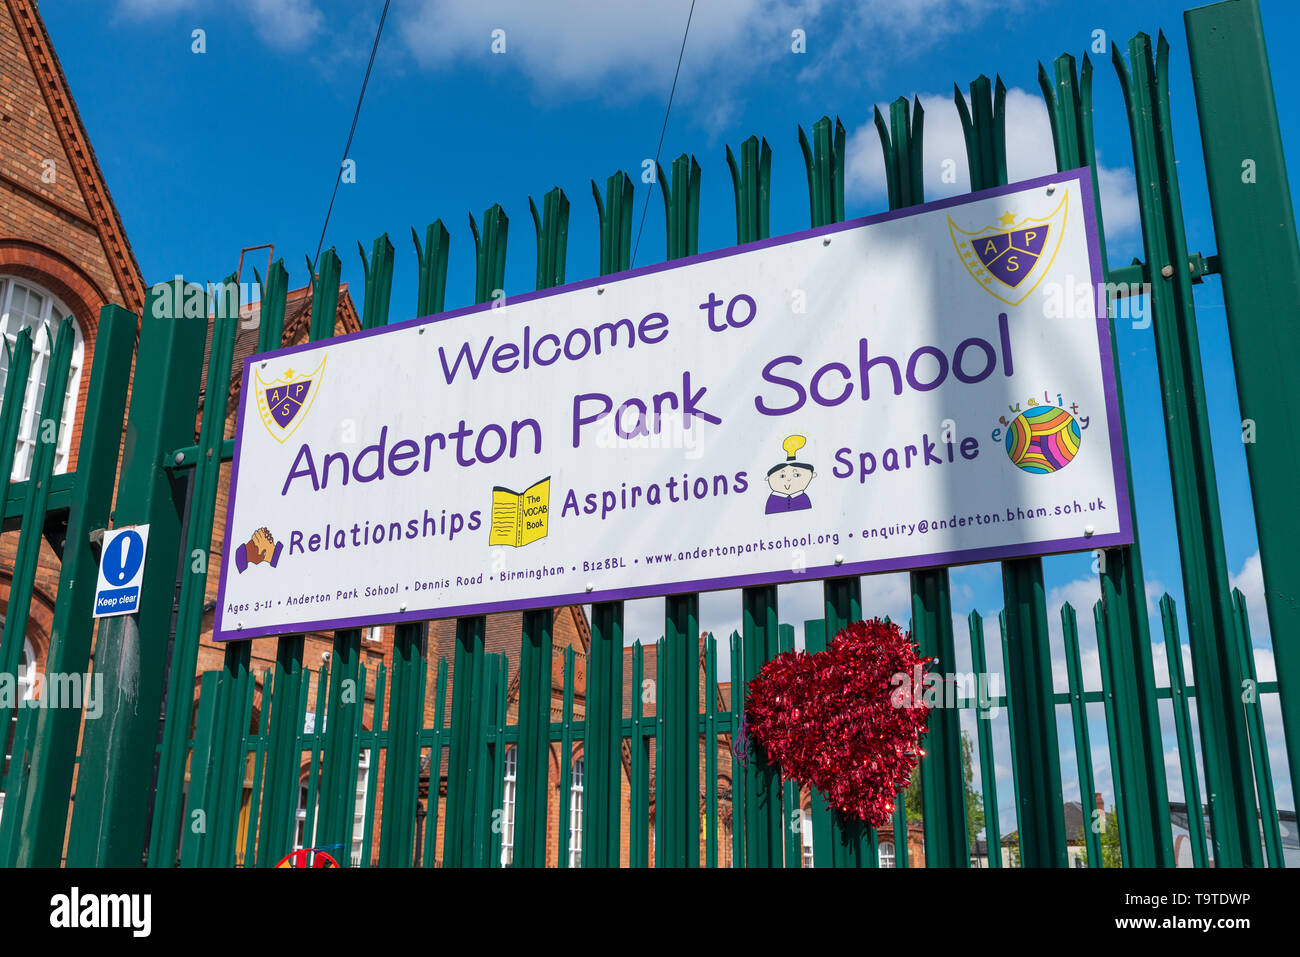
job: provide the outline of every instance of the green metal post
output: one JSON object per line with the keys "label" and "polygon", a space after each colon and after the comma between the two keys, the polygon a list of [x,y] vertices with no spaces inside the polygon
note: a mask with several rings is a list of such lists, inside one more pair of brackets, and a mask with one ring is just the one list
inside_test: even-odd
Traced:
{"label": "green metal post", "polygon": [[[44,537],[55,451],[58,446],[58,425],[61,421],[72,355],[74,331],[71,321],[66,318],[57,325],[57,337],[52,346],[40,413],[40,441],[35,450],[24,495],[23,520],[12,575],[10,592],[0,647],[0,674],[17,676],[27,629],[40,549]],[[21,808],[30,773],[30,749],[34,716],[23,715],[17,727],[11,753],[13,763],[5,790]],[[16,853],[16,837],[11,824],[18,817],[16,812],[10,816],[11,826],[0,831],[0,862],[11,864]],[[6,702],[0,706],[0,752],[8,740],[10,722],[10,705]],[[26,370],[15,370],[25,373],[20,377],[9,373],[15,389],[27,386]],[[13,435],[6,435],[6,445],[11,451],[14,446]],[[17,426],[15,416],[4,425]],[[23,402],[15,399],[14,407],[21,408]],[[7,484],[10,473],[2,473]]]}
{"label": "green metal post", "polygon": [[[745,843],[748,831],[743,772],[738,766],[741,760],[738,755],[746,751],[741,745],[743,721],[743,695],[745,684],[743,678],[738,682],[734,677],[731,683],[730,706],[730,732],[729,736],[731,776],[732,868],[746,867],[747,860]],[[734,629],[729,637],[730,675],[743,677],[744,671],[742,660],[742,638]],[[779,782],[774,782],[770,800],[774,802],[777,825],[775,835],[775,867],[780,865],[780,816],[781,812]],[[750,760],[755,756],[751,752],[758,749],[751,749]]]}
{"label": "green metal post", "polygon": [[424,867],[433,867],[436,859],[436,842],[440,803],[442,754],[449,729],[444,728],[448,673],[447,661],[444,657],[439,659],[436,680],[435,711],[430,760],[429,808],[426,824]]}
{"label": "green metal post", "polygon": [[488,822],[474,820],[477,798],[475,787],[481,765],[486,759],[485,729],[481,721],[481,701],[477,700],[483,686],[485,617],[459,618],[456,623],[456,646],[453,673],[451,732],[448,772],[444,867],[474,867],[473,839],[474,829],[486,827]]}
{"label": "green metal post", "polygon": [[553,655],[552,630],[554,615],[552,610],[524,611],[522,626],[518,709],[519,741],[517,748],[517,781],[512,866],[536,868],[545,867],[548,796]]}
{"label": "green metal post", "polygon": [[[779,867],[782,862],[782,791],[777,769],[769,764],[762,749],[743,743],[749,756],[741,774],[733,773],[733,807],[744,812],[744,859],[737,855],[734,866]],[[741,144],[741,160],[739,165],[729,146],[725,151],[735,194],[738,244],[745,244],[770,237],[771,150],[767,142],[752,136]],[[734,712],[743,715],[746,689],[764,665],[778,654],[779,636],[778,595],[776,586],[749,587],[742,591],[743,672],[733,671],[732,690]]]}
{"label": "green metal post", "polygon": [[700,842],[699,777],[700,741],[698,727],[699,705],[699,659],[698,594],[691,594],[668,597],[665,602],[664,667],[659,679],[657,710],[663,715],[664,729],[660,766],[656,774],[663,776],[662,803],[657,806],[656,814],[663,814],[663,867],[698,867]]}
{"label": "green metal post", "polygon": [[[989,868],[1001,868],[1001,834],[999,826],[999,809],[992,734],[992,717],[986,704],[977,704],[977,737],[985,818],[986,849]],[[976,675],[988,674],[984,639],[983,618],[973,610],[967,618],[971,645],[972,667]]]}
{"label": "green metal post", "polygon": [[1080,658],[1076,611],[1068,602],[1061,607],[1061,613],[1078,774],[1082,820],[1089,868],[1100,868],[1102,863],[1099,835],[1093,825],[1093,805],[1095,788],[1085,692]]}
{"label": "green metal post", "polygon": [[[322,809],[321,844],[350,846],[354,828],[357,769],[353,732],[364,709],[364,699],[357,694],[361,663],[361,629],[345,629],[335,632],[330,664],[330,677],[325,734],[325,759],[322,786]],[[369,331],[387,325],[391,290],[394,250],[386,234],[375,239],[372,248],[373,269],[359,244],[365,281],[361,327]],[[322,260],[321,280],[313,288],[313,326],[326,337],[333,333],[333,322],[326,331],[323,320],[336,314],[340,265],[332,250]],[[342,867],[350,867],[351,856],[348,852],[339,862]],[[419,625],[400,626],[419,629]],[[316,325],[318,314],[323,321]]]}
{"label": "green metal post", "polygon": [[[814,123],[811,142],[801,126],[798,131],[799,144],[803,155],[809,188],[811,226],[818,227],[844,221],[845,129],[837,118],[833,128],[829,116],[824,116]],[[875,866],[874,845],[868,855],[866,843],[874,844],[874,833],[868,838],[862,823],[843,821],[836,811],[831,820],[832,853],[822,857],[815,845],[814,852],[817,866]],[[824,584],[826,611],[826,641],[847,624],[860,619],[860,580],[853,578],[827,579]],[[819,811],[830,813],[820,795],[813,793],[815,835],[820,817]]]}
{"label": "green metal post", "polygon": [[224,677],[221,671],[207,671],[200,678],[200,694],[196,712],[193,755],[191,765],[188,808],[191,816],[190,825],[183,830],[180,843],[180,864],[184,867],[197,867],[203,865],[203,850],[208,841],[207,836],[209,827],[208,814],[212,806],[212,784],[213,764],[218,758],[220,686]]}
{"label": "green metal post", "polygon": [[1115,797],[1115,808],[1120,820],[1120,840],[1121,858],[1126,863],[1133,860],[1125,825],[1127,821],[1127,798],[1120,769],[1121,753],[1128,745],[1123,744],[1116,718],[1117,702],[1116,688],[1118,683],[1114,674],[1114,656],[1111,651],[1112,637],[1109,633],[1109,624],[1100,600],[1093,605],[1094,619],[1098,644],[1102,682],[1102,692]]}
{"label": "green metal post", "polygon": [[209,837],[204,843],[202,866],[232,867],[236,853],[236,837],[241,804],[245,764],[243,741],[249,729],[248,698],[251,682],[249,641],[228,643],[225,649],[222,675],[225,688],[218,698],[218,732],[222,746],[214,757],[214,772],[209,814]]}
{"label": "green metal post", "polygon": [[[475,699],[487,683],[484,659],[485,615],[457,619],[457,641],[453,673],[451,746],[448,774],[448,801],[444,858],[445,867],[471,867],[482,863],[478,851],[483,845],[482,835],[491,821],[476,816],[484,797],[480,788],[484,781],[488,754],[483,711],[484,701]],[[468,219],[475,244],[476,268],[475,303],[502,302],[508,221],[503,209],[498,203],[484,212],[482,233],[472,213]],[[431,244],[426,253],[431,269],[435,267],[432,228]]]}
{"label": "green metal post", "polygon": [[1166,593],[1160,601],[1160,607],[1170,681],[1171,697],[1188,820],[1189,837],[1195,868],[1207,867],[1207,845],[1203,810],[1184,672],[1175,603]]}
{"label": "green metal post", "polygon": [[[1066,866],[1067,854],[1055,711],[1052,695],[1049,640],[1041,558],[1031,557],[1002,563],[1006,634],[1008,694],[1016,702],[1010,720],[1018,725],[1012,741],[1020,748],[1017,769],[1023,777],[1018,786],[1021,859],[1024,866]],[[980,76],[970,85],[970,108],[956,85],[953,93],[963,127],[973,191],[1006,184],[1005,88],[999,77],[994,91],[987,76]]]}
{"label": "green metal post", "polygon": [[[792,781],[785,781],[782,785],[784,813],[782,825],[785,835],[785,868],[799,868],[803,867],[802,852],[803,813],[800,788]],[[794,652],[794,629],[792,625],[784,624],[779,626],[780,653]]]}
{"label": "green metal post", "polygon": [[[119,306],[106,306],[101,310],[79,449],[56,604],[47,659],[48,674],[87,674],[94,623],[90,615],[97,578],[98,552],[91,539],[92,532],[108,524],[134,344],[137,316]],[[81,719],[76,708],[41,709],[36,713],[32,752],[32,777],[23,791],[21,805],[11,798],[11,814],[19,821],[15,863],[20,867],[56,867],[62,858]],[[22,330],[9,363],[8,378],[20,386],[26,383],[31,347],[30,330]],[[11,432],[0,425],[7,457],[0,464],[0,476],[11,475],[14,446]],[[22,401],[10,402],[6,396],[4,411],[14,410],[14,427]],[[28,360],[18,367],[19,353],[24,351]]]}
{"label": "green metal post", "polygon": [[[205,401],[199,437],[200,455],[194,467],[186,545],[181,572],[176,628],[168,677],[163,734],[154,804],[154,822],[150,834],[149,867],[173,867],[177,850],[176,841],[181,825],[186,755],[194,704],[192,697],[211,552],[216,500],[221,471],[221,452],[227,416],[226,402]],[[212,321],[207,383],[230,383],[239,316],[227,309],[218,309]],[[235,275],[227,278],[224,285],[239,301]],[[223,394],[215,387],[209,389],[210,396]],[[218,301],[228,302],[229,292]]]}
{"label": "green metal post", "polygon": [[[1135,524],[1133,546],[1109,549],[1099,554],[1102,601],[1110,639],[1111,669],[1118,690],[1114,713],[1125,748],[1119,757],[1117,786],[1125,791],[1128,811],[1121,819],[1134,866],[1173,866],[1173,847],[1159,718],[1140,548]],[[1091,171],[1096,222],[1103,274],[1108,268],[1092,122],[1092,64],[1085,54],[1080,75],[1072,56],[1063,55],[1054,62],[1054,82],[1040,63],[1039,82],[1051,120],[1058,169],[1063,171],[1088,166]],[[1118,356],[1116,329],[1112,320],[1110,334],[1121,436],[1130,502],[1135,500]]]}
{"label": "green metal post", "polygon": [[717,672],[716,663],[717,647],[715,638],[710,633],[705,640],[704,724],[705,772],[703,786],[705,800],[704,821],[705,867],[716,868],[718,855],[718,786],[717,761],[718,753],[716,684]]}
{"label": "green metal post", "polygon": [[583,866],[618,868],[620,862],[620,836],[622,783],[623,635],[623,605],[620,601],[593,604],[591,626],[592,634],[588,657],[585,711],[583,851]]}
{"label": "green metal post", "polygon": [[[427,623],[398,625],[395,633],[390,678],[389,712],[383,802],[384,811],[380,836],[379,865],[383,867],[406,867],[411,865],[414,845],[415,816],[421,755],[418,738],[424,714],[427,673]],[[441,768],[431,765],[430,780],[431,793],[436,794],[436,780]],[[376,717],[382,714],[376,707]]]}
{"label": "green metal post", "polygon": [[[665,636],[667,672],[662,678],[664,718],[668,729],[664,758],[668,792],[665,823],[666,859],[667,866],[698,867],[700,846],[700,787],[699,686],[700,638],[698,628],[698,594],[669,595],[665,601]],[[697,254],[701,171],[695,158],[684,153],[672,162],[670,179],[660,166],[657,171],[665,207],[667,260],[671,260]]]}
{"label": "green metal post", "polygon": [[649,847],[649,773],[650,759],[649,742],[645,733],[655,720],[644,715],[645,694],[644,689],[644,646],[638,641],[633,645],[632,666],[632,726],[630,780],[630,831],[629,864],[631,868],[647,868],[650,862]]}
{"label": "green metal post", "polygon": [[151,290],[140,330],[140,344],[126,429],[136,440],[127,446],[123,459],[113,519],[115,526],[150,524],[149,545],[144,567],[139,613],[102,620],[96,640],[95,670],[103,676],[103,719],[85,724],[68,856],[69,866],[140,866],[146,850],[146,816],[139,809],[151,802],[168,636],[170,629],[186,482],[160,467],[167,452],[192,442],[205,332],[204,324],[159,317],[155,304],[159,295],[180,295],[181,290],[162,285]]}
{"label": "green metal post", "polygon": [[[968,858],[961,755],[960,717],[957,709],[944,707],[932,712],[925,742],[926,757],[919,766],[925,835],[926,864],[935,867],[968,867]],[[877,108],[874,120],[883,150],[890,209],[897,209],[924,203],[922,160],[923,152],[924,113],[918,97],[910,109],[904,96],[891,103],[889,125]],[[910,576],[914,636],[922,654],[938,660],[937,674],[950,673],[955,654],[948,573],[945,567],[912,572]],[[944,679],[944,701],[953,700],[949,695],[956,680]],[[906,855],[905,832],[899,860]]]}
{"label": "green metal post", "polygon": [[[350,844],[355,796],[356,768],[347,758],[351,748],[351,734],[357,712],[364,704],[357,700],[356,689],[359,677],[361,633],[359,629],[345,629],[335,633],[331,654],[326,701],[316,703],[321,726],[316,732],[323,737],[323,761],[320,786],[320,819],[317,842],[325,845]],[[320,256],[318,276],[314,277],[312,295],[311,336],[313,341],[331,338],[335,333],[341,262],[332,247]],[[370,329],[388,318],[377,315],[377,309],[382,295],[375,281],[381,277],[377,274],[367,285],[366,305],[371,312],[364,317]],[[350,854],[349,862],[340,861],[341,866],[350,866]]]}
{"label": "green metal post", "polygon": [[[267,723],[267,763],[263,787],[257,864],[261,867],[273,866],[292,849],[293,821],[297,800],[301,754],[298,743],[302,720],[298,703],[303,686],[305,637],[299,634],[280,637],[277,641],[271,708]],[[288,287],[288,273],[280,259],[269,270],[259,309],[259,352],[277,349],[283,345],[284,320]]]}
{"label": "green metal post", "polygon": [[426,243],[422,248],[417,235],[412,227],[412,238],[416,250],[419,278],[418,282],[416,316],[423,317],[437,314],[443,311],[445,294],[450,236],[440,218],[426,228]]}
{"label": "green metal post", "polygon": [[1190,274],[1182,267],[1187,255],[1169,109],[1168,43],[1161,33],[1154,62],[1149,36],[1139,33],[1129,43],[1132,75],[1115,45],[1112,55],[1129,113],[1144,244],[1152,278],[1150,302],[1161,385],[1190,643],[1192,650],[1217,865],[1222,866],[1261,866],[1257,814],[1253,794],[1248,793],[1251,777],[1245,716],[1238,697],[1242,686],[1235,618],[1231,604]]}
{"label": "green metal post", "polygon": [[1243,695],[1246,705],[1256,788],[1260,809],[1268,867],[1283,867],[1282,842],[1264,723],[1260,701],[1245,595],[1238,589],[1233,589],[1233,601],[1238,620],[1245,685]]}
{"label": "green metal post", "polygon": [[[75,331],[70,318],[58,323],[56,337],[53,343],[40,412],[41,439],[36,445],[25,490],[22,524],[12,571],[11,584],[0,645],[0,674],[17,675],[28,624],[41,545],[44,539],[45,521],[55,454],[58,445],[57,426],[61,421],[70,368]],[[10,706],[0,704],[0,743],[7,737],[10,723]],[[16,390],[27,386],[27,376],[17,377],[16,371],[8,375]],[[21,407],[23,403],[16,399],[11,407]],[[17,417],[4,424],[16,426]],[[10,436],[6,448],[14,444]],[[8,482],[8,473],[4,473],[4,482]]]}
{"label": "green metal post", "polygon": [[1300,249],[1259,8],[1257,0],[1237,0],[1190,9],[1184,14],[1227,317],[1255,512],[1267,610],[1278,682],[1282,721],[1293,792],[1300,788],[1300,651],[1293,637],[1300,634],[1300,564],[1293,544],[1300,536],[1300,503],[1294,493],[1294,477],[1300,469],[1300,430],[1288,412],[1298,399],[1294,370],[1300,366],[1300,336],[1293,319],[1300,311]]}
{"label": "green metal post", "polygon": [[560,796],[557,835],[564,835],[563,839],[557,842],[557,867],[564,868],[569,867],[569,853],[572,836],[570,827],[571,817],[571,791],[573,760],[573,735],[572,731],[575,683],[575,653],[572,645],[564,648],[563,661],[562,717],[559,761],[560,765]]}

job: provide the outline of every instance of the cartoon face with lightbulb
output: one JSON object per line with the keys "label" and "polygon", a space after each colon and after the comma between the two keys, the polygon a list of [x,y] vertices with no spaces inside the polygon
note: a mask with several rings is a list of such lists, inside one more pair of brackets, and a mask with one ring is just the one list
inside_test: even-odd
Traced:
{"label": "cartoon face with lightbulb", "polygon": [[772,491],[766,502],[765,514],[771,514],[809,509],[812,503],[805,490],[816,475],[812,465],[796,461],[797,452],[806,445],[806,437],[799,435],[790,435],[783,441],[782,447],[786,454],[786,460],[769,468],[767,475],[767,481]]}

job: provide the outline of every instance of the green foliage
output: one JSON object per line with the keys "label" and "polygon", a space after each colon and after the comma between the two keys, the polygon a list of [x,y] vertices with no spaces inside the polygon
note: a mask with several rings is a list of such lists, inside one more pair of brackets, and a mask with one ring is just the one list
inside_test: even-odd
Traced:
{"label": "green foliage", "polygon": [[[1105,822],[1100,834],[1100,842],[1103,868],[1121,868],[1123,864],[1120,842],[1119,825],[1118,816],[1113,805],[1105,812]],[[1086,843],[1081,850],[1082,859],[1086,867],[1088,860]]]}
{"label": "green foliage", "polygon": [[[985,827],[985,814],[982,793],[974,787],[973,762],[973,747],[969,734],[963,730],[961,737],[962,767],[964,799],[967,823],[967,837],[968,847],[974,848],[976,837]],[[905,809],[908,821],[923,821],[924,817],[921,777],[919,772],[914,774],[905,794]]]}

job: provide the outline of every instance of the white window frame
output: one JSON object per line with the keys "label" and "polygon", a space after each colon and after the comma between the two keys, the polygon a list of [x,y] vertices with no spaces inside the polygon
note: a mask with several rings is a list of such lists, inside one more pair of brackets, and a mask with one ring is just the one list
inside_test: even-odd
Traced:
{"label": "white window frame", "polygon": [[351,850],[351,866],[361,867],[364,848],[366,817],[366,808],[368,789],[371,751],[367,748],[360,751],[357,776],[356,797],[354,807],[354,823]]}
{"label": "white window frame", "polygon": [[[0,332],[11,350],[20,329],[30,327],[33,331],[32,361],[20,421],[12,480],[21,481],[29,477],[35,448],[40,434],[40,412],[57,323],[71,314],[71,310],[49,290],[29,280],[9,275],[0,275]],[[84,338],[79,324],[74,317],[74,346],[55,456],[54,473],[64,473],[68,470],[71,441],[84,358]],[[0,370],[0,399],[8,371],[7,358]],[[13,315],[18,290],[23,294],[22,315]],[[32,296],[40,296],[40,304],[34,311],[28,308]]]}
{"label": "white window frame", "polygon": [[309,797],[309,782],[305,779],[300,779],[297,806],[295,811],[294,840],[293,850],[298,851],[308,847],[315,847],[316,830],[319,825],[319,814],[313,819],[313,831],[310,844],[304,844],[307,809],[306,805]]}
{"label": "white window frame", "polygon": [[518,757],[517,748],[512,745],[505,749],[502,799],[503,809],[501,852],[501,867],[511,867],[513,863],[513,853]]}
{"label": "white window frame", "polygon": [[878,866],[881,868],[896,868],[896,849],[893,841],[885,841],[878,844]]}
{"label": "white window frame", "polygon": [[582,843],[584,776],[584,760],[580,758],[573,762],[571,770],[569,815],[568,867],[573,868],[581,867],[582,855]]}

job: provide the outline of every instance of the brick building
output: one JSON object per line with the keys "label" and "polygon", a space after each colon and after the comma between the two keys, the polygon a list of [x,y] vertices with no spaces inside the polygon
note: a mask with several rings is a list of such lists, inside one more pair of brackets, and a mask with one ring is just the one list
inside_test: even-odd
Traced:
{"label": "brick building", "polygon": [[[76,344],[56,452],[55,473],[74,471],[101,307],[118,303],[138,313],[145,307],[145,282],[34,0],[0,0],[0,277],[0,330],[11,345],[20,329],[30,326],[34,333],[33,369],[23,408],[12,480],[26,480],[38,438],[40,400],[52,342],[47,327],[70,315],[76,327]],[[551,749],[547,861],[553,864],[561,854],[580,863],[582,807],[582,744],[580,738],[567,756],[556,743]],[[32,694],[32,675],[44,672],[61,564],[49,543],[43,541],[27,633],[23,638],[19,685]],[[585,717],[585,664],[592,633],[582,606],[569,606],[554,611],[552,720],[560,720],[563,708],[563,652],[571,647],[575,654],[573,718]],[[198,671],[220,668],[225,650],[210,639],[220,574],[230,473],[226,464],[219,485]],[[242,360],[257,347],[257,304],[244,308],[231,381],[214,386],[202,382],[200,415],[214,394],[223,397],[227,438],[234,436]],[[510,721],[517,715],[521,613],[488,616],[485,651],[505,656],[509,664],[508,708]],[[731,755],[729,738],[718,741],[719,863],[725,866],[731,860]],[[456,624],[449,620],[429,623],[426,727],[432,726],[438,660],[445,657],[451,671]],[[306,341],[311,319],[310,288],[290,292],[285,313],[284,346]],[[445,825],[445,758],[436,775],[426,767],[421,788],[426,808],[432,791],[438,804],[438,826],[431,834],[440,862]],[[392,656],[393,628],[369,628],[363,633],[362,660],[371,674]],[[0,538],[0,617],[7,609],[19,532],[11,523]],[[340,288],[335,334],[357,331],[361,322],[346,283]],[[274,663],[276,641],[263,638],[252,643],[252,671],[260,694],[264,672]],[[320,669],[332,647],[332,633],[306,635],[304,665]],[[627,863],[631,750],[623,743],[623,861]],[[719,712],[730,708],[729,686],[705,689],[702,655],[699,676],[702,703],[711,694]],[[630,648],[624,664],[624,715],[630,716],[634,698]],[[570,783],[569,827],[560,823],[562,770],[567,763]],[[505,753],[502,789],[508,806],[513,800],[513,754]],[[358,779],[358,810],[365,809],[370,767],[366,755]],[[364,727],[376,727],[374,681],[366,690]],[[300,802],[306,803],[310,768],[304,754]],[[352,857],[359,857],[363,822],[359,816]],[[654,654],[647,653],[645,678],[654,681]],[[0,354],[0,391],[5,381],[8,361]],[[308,725],[319,710],[316,701],[308,700]],[[311,837],[300,828],[295,841],[310,846]],[[382,792],[383,758],[374,779]],[[382,821],[382,802],[376,802],[375,827]],[[252,804],[250,767],[245,806]],[[260,720],[260,706],[253,712],[254,729]]]}
{"label": "brick building", "polygon": [[[40,410],[56,322],[70,315],[75,327],[75,345],[62,418],[59,424],[54,469],[57,474],[74,471],[101,307],[116,302],[139,312],[144,302],[143,279],[46,29],[32,0],[0,0],[0,223],[0,329],[9,348],[22,328],[33,330],[32,370],[23,403],[12,480],[27,479],[40,432]],[[33,674],[44,671],[60,565],[49,541],[42,541],[28,626],[22,640],[18,681],[22,695],[32,694]],[[6,614],[19,535],[16,522],[7,524],[0,540],[0,614]],[[8,355],[0,356],[0,390],[7,380]]]}

